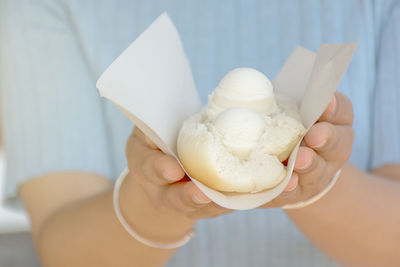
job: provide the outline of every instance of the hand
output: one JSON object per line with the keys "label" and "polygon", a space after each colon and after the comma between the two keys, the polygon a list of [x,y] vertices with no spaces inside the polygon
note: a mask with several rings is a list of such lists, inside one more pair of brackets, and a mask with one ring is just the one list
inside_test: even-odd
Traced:
{"label": "hand", "polygon": [[294,171],[288,185],[283,193],[275,199],[263,206],[263,208],[274,207],[280,207],[286,204],[293,203],[306,200],[317,194],[327,186],[335,174],[349,158],[351,153],[354,132],[352,128],[353,118],[352,102],[342,93],[336,92],[329,104],[317,123],[313,125],[305,137],[299,149],[295,163]]}
{"label": "hand", "polygon": [[124,215],[133,228],[142,235],[156,242],[173,242],[178,240],[191,229],[197,220],[201,218],[205,218],[214,217],[231,211],[215,204],[194,185],[185,175],[183,170],[174,157],[167,155],[160,151],[156,145],[136,127],[128,141],[126,153],[130,172],[122,185],[120,194],[121,200],[121,208]]}

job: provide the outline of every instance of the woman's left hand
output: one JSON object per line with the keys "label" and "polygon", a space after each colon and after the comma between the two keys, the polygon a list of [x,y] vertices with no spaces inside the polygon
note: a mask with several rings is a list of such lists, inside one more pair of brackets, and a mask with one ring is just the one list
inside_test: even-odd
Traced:
{"label": "woman's left hand", "polygon": [[299,149],[292,176],[284,192],[276,198],[262,207],[263,208],[277,207],[306,200],[322,191],[329,183],[335,174],[349,158],[351,154],[354,132],[352,127],[353,121],[353,111],[351,102],[343,93],[337,92],[332,98],[328,106],[316,124],[313,125],[306,135]]}

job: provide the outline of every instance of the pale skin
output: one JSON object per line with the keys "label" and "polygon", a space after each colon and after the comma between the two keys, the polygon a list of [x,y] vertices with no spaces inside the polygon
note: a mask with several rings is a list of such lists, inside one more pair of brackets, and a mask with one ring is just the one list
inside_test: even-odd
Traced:
{"label": "pale skin", "polygon": [[[288,216],[320,249],[339,262],[349,266],[394,266],[400,263],[398,248],[400,237],[400,165],[396,163],[379,167],[370,173],[362,171],[347,161],[351,153],[353,113],[351,103],[343,94],[336,93],[323,115],[306,136],[295,163],[295,172],[283,194],[262,208],[277,207],[307,199],[321,191],[330,181],[335,172],[343,166],[339,180],[330,192],[317,202],[302,209],[287,211]],[[157,249],[146,246],[128,235],[115,217],[112,205],[112,186],[105,177],[79,172],[45,174],[20,185],[20,193],[31,219],[34,243],[43,266],[163,266],[175,250]],[[217,216],[232,211],[220,207],[211,201],[191,182],[172,184],[183,177],[184,173],[175,159],[162,153],[141,131],[135,129],[127,144],[127,157],[131,171],[122,185],[120,196],[121,209],[129,224],[143,236],[155,242],[173,242],[180,239],[193,228],[198,219]]]}

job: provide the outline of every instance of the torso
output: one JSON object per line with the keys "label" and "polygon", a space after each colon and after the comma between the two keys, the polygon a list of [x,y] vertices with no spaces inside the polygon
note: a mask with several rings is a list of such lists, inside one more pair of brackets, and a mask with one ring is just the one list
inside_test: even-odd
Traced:
{"label": "torso", "polygon": [[[76,33],[80,37],[84,55],[93,74],[93,84],[107,66],[164,10],[168,12],[180,32],[192,69],[201,99],[205,105],[208,95],[216,86],[220,78],[230,70],[237,67],[253,67],[263,72],[272,80],[286,59],[298,44],[312,50],[317,50],[320,44],[359,41],[359,46],[351,64],[339,88],[343,92],[353,101],[355,114],[355,139],[351,161],[363,169],[369,168],[370,140],[370,131],[371,99],[373,94],[375,77],[376,37],[383,21],[379,14],[385,7],[377,8],[375,4],[368,1],[242,1],[176,1],[165,2],[159,1],[87,1],[69,5]],[[333,266],[330,260],[319,252],[290,222],[283,212],[276,210],[264,211],[255,210],[236,213],[215,219],[199,222],[198,227],[198,236],[190,244],[179,251],[172,260],[169,266],[265,266],[270,266]],[[110,140],[113,152],[115,178],[125,165],[124,154],[124,146],[131,127],[130,122],[110,103],[103,102],[105,114],[110,133]]]}

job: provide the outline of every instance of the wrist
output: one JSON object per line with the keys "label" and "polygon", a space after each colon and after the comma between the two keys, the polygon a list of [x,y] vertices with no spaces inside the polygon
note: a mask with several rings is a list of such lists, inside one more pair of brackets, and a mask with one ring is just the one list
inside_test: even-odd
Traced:
{"label": "wrist", "polygon": [[128,224],[143,237],[157,243],[171,243],[182,239],[185,235],[189,233],[194,226],[196,221],[187,217],[182,214],[172,210],[168,209],[163,205],[162,200],[156,199],[151,199],[149,195],[154,195],[158,192],[149,192],[140,184],[136,182],[135,178],[128,174],[120,189],[120,209]]}

